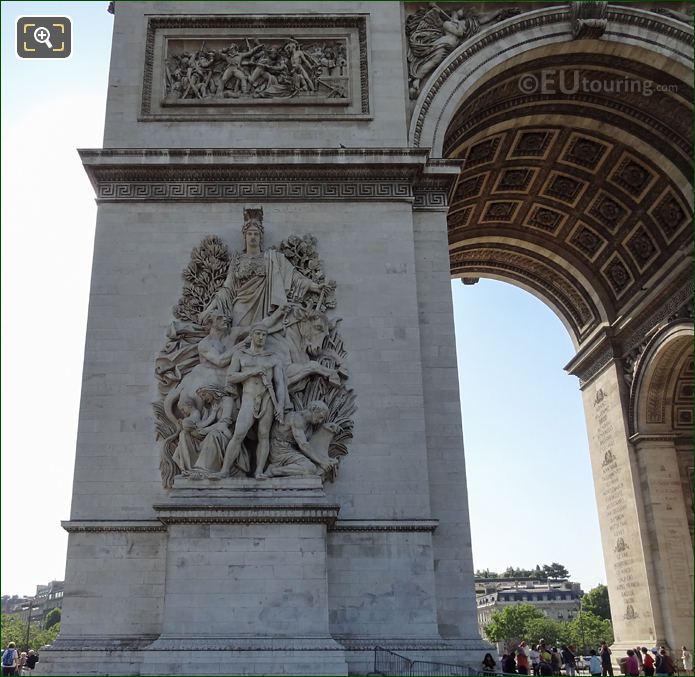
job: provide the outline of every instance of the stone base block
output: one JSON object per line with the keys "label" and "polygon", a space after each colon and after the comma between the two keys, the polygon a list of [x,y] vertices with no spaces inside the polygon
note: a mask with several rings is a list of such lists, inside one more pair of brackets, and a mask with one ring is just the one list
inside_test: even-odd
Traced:
{"label": "stone base block", "polygon": [[197,640],[169,637],[162,637],[139,649],[107,648],[100,650],[53,649],[43,651],[35,675],[269,675],[368,675],[378,669],[387,675],[399,659],[379,651],[376,646],[385,648],[412,662],[421,662],[417,667],[421,674],[436,674],[434,663],[462,667],[459,671],[452,667],[446,668],[446,674],[473,674],[481,663],[484,653],[491,650],[491,646],[479,639],[461,640],[391,639],[342,639],[339,643],[330,638],[272,639],[265,638],[201,639]]}
{"label": "stone base block", "polygon": [[133,650],[69,650],[47,649],[40,651],[40,660],[37,664],[33,675],[141,675],[142,651]]}
{"label": "stone base block", "polygon": [[83,651],[43,650],[35,673],[39,675],[249,675],[312,675],[343,676],[349,673],[343,650],[334,642],[326,642],[326,648],[304,649],[243,649],[187,648],[183,650],[149,650],[133,651],[121,650]]}
{"label": "stone base block", "polygon": [[221,650],[209,649],[205,650],[151,651],[144,652],[139,674],[144,675],[318,675],[343,676],[348,674],[348,668],[343,650],[338,648],[331,650],[312,649],[296,650],[287,648],[275,650],[249,649]]}

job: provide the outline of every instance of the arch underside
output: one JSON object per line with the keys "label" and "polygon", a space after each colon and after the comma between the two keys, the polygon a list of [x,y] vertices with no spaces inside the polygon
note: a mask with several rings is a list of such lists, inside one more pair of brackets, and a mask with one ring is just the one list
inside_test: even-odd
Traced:
{"label": "arch underside", "polygon": [[[464,167],[449,206],[448,225],[452,276],[465,278],[488,277],[510,281],[536,294],[558,313],[578,347],[602,323],[613,323],[677,263],[689,255],[692,238],[692,89],[684,68],[655,68],[646,51],[631,47],[625,55],[589,51],[585,40],[575,51],[565,43],[530,51],[496,69],[467,92],[447,127],[443,156],[464,160]],[[523,78],[538,85],[536,92],[521,92]]]}
{"label": "arch underside", "polygon": [[685,326],[679,331],[675,332],[646,353],[639,368],[639,377],[636,382],[636,391],[633,395],[634,421],[635,432],[643,434],[665,433],[692,436],[694,398],[693,393],[694,376],[693,367],[693,332],[691,327]]}

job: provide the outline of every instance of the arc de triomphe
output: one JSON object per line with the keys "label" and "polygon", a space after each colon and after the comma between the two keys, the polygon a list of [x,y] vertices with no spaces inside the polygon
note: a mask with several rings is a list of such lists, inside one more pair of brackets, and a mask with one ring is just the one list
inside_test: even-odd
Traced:
{"label": "arc de triomphe", "polygon": [[449,280],[491,277],[518,285],[542,298],[561,317],[577,348],[567,371],[580,378],[617,647],[691,644],[693,628],[692,24],[688,4],[531,3],[512,5],[305,1],[288,2],[116,2],[104,148],[80,151],[99,204],[73,496],[61,634],[39,664],[46,674],[366,674],[376,645],[429,661],[478,665],[485,645],[478,636]]}

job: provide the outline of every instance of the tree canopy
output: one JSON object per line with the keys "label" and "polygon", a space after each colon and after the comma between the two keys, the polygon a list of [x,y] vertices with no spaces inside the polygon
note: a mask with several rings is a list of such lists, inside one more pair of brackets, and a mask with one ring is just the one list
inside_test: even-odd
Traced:
{"label": "tree canopy", "polygon": [[517,568],[510,566],[501,573],[495,572],[488,569],[480,570],[476,570],[475,575],[475,579],[494,578],[528,579],[535,580],[562,579],[568,579],[570,574],[568,570],[561,564],[554,562],[549,565],[545,564],[542,565],[538,564],[532,569]]}
{"label": "tree canopy", "polygon": [[27,623],[17,616],[2,614],[1,621],[0,635],[2,636],[2,641],[5,646],[10,642],[15,642],[19,650],[23,650],[31,648],[37,651],[43,646],[52,644],[60,630],[60,622],[56,623],[49,629],[42,629],[38,623],[31,623],[29,630],[29,640],[28,647],[26,646],[27,628]]}
{"label": "tree canopy", "polygon": [[596,649],[603,641],[612,644],[614,640],[613,630],[611,622],[597,616],[589,612],[584,611],[572,620],[564,624],[566,627],[566,643],[573,644],[581,651],[588,651],[592,648]]}
{"label": "tree canopy", "polygon": [[61,611],[59,608],[55,608],[50,610],[46,616],[44,624],[44,628],[47,630],[53,627],[56,623],[60,623],[61,619]]}
{"label": "tree canopy", "polygon": [[567,645],[572,644],[581,652],[587,652],[592,648],[597,648],[604,640],[609,644],[613,642],[613,632],[611,622],[601,618],[592,613],[584,611],[571,621],[563,622],[548,618],[537,608],[530,604],[517,604],[508,606],[494,612],[489,623],[483,626],[483,630],[488,640],[495,642],[501,642],[509,646],[517,645],[522,639],[534,645],[542,638],[550,645]]}
{"label": "tree canopy", "polygon": [[489,622],[483,626],[483,630],[488,640],[495,642],[518,642],[526,637],[528,624],[532,621],[546,620],[544,614],[532,604],[518,604],[508,606],[500,610],[494,611]]}
{"label": "tree canopy", "polygon": [[585,611],[593,614],[605,620],[612,620],[607,585],[599,584],[593,588],[582,597],[582,607]]}

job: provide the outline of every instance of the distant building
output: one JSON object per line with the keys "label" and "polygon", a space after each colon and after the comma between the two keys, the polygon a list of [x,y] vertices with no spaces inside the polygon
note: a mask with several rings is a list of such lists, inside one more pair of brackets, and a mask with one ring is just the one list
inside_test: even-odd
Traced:
{"label": "distant building", "polygon": [[57,608],[62,609],[64,586],[64,581],[51,581],[49,584],[36,586],[36,593],[34,597],[12,596],[6,595],[2,597],[2,613],[15,616],[26,622],[31,613],[31,622],[44,623],[47,615],[53,609]]}
{"label": "distant building", "polygon": [[559,621],[572,620],[579,612],[581,598],[584,594],[579,584],[564,580],[548,581],[504,579],[476,579],[476,601],[479,630],[489,622],[494,611],[501,610],[508,605],[525,603],[535,605],[547,618]]}
{"label": "distant building", "polygon": [[30,597],[14,595],[3,595],[1,599],[2,601],[2,614],[10,614],[17,613],[24,606],[28,605]]}
{"label": "distant building", "polygon": [[64,589],[64,581],[52,581],[46,585],[37,585],[36,590],[36,594],[34,598],[34,604],[41,609],[43,621],[51,610],[57,608],[62,609],[62,604]]}

